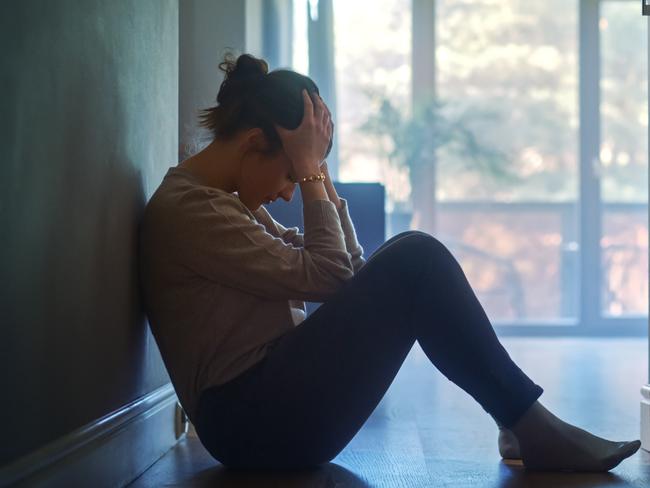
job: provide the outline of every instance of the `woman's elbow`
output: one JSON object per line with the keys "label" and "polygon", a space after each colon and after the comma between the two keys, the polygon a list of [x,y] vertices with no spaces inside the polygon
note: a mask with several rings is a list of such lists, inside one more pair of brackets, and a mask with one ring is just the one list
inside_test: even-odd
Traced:
{"label": "woman's elbow", "polygon": [[328,291],[332,293],[336,292],[342,285],[354,276],[354,271],[351,264],[349,268],[344,266],[339,267],[334,271],[330,272],[326,278],[324,284]]}

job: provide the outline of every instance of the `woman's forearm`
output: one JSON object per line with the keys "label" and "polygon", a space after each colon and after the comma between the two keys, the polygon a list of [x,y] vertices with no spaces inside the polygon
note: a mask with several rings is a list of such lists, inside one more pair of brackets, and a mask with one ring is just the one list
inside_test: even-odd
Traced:
{"label": "woman's forearm", "polygon": [[321,165],[321,171],[325,174],[325,178],[324,183],[327,195],[329,200],[334,203],[337,209],[341,208],[341,203],[338,195],[329,174],[326,162]]}

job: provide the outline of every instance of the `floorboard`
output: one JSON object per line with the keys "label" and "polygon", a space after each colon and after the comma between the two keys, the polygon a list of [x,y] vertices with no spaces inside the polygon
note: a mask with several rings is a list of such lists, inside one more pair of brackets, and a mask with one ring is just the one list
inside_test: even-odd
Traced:
{"label": "floorboard", "polygon": [[[606,474],[531,473],[518,463],[505,463],[498,454],[496,442],[498,430],[491,418],[471,397],[439,373],[416,344],[385,396],[361,430],[333,461],[318,469],[288,474],[246,473],[228,470],[209,456],[196,437],[187,437],[129,486],[133,488],[168,487],[445,487],[559,488],[564,487],[650,487],[650,453],[641,450]],[[502,342],[512,357],[528,375],[545,389],[540,401],[562,419],[612,440],[639,439],[640,387],[648,381],[648,339],[630,338],[615,339],[607,338],[504,338]]]}

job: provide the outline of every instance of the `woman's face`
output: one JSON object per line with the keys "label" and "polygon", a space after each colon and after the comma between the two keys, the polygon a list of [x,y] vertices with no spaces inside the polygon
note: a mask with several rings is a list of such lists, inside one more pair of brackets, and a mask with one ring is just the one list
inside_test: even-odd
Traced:
{"label": "woman's face", "polygon": [[262,204],[269,203],[279,198],[283,198],[287,202],[291,201],[296,185],[292,162],[281,148],[276,155],[259,155],[243,168],[243,182],[238,191],[239,199],[252,211],[257,210]]}
{"label": "woman's face", "polygon": [[[263,204],[270,203],[278,198],[282,198],[287,202],[291,201],[294,192],[297,185],[297,178],[293,170],[293,165],[283,148],[279,148],[275,154],[258,153],[244,164],[242,168],[242,179],[238,191],[239,198],[251,211],[255,211]],[[326,151],[325,157],[329,155],[333,142],[333,136]],[[330,121],[333,132],[334,123]]]}

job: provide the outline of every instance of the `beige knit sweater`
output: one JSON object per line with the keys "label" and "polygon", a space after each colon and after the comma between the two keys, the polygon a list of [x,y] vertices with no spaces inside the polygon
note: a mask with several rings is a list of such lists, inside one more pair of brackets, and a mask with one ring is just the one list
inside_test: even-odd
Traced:
{"label": "beige knit sweater", "polygon": [[263,358],[270,343],[300,323],[305,315],[305,301],[324,302],[362,267],[365,262],[344,198],[340,210],[329,200],[314,200],[303,207],[304,235],[297,227],[287,228],[276,222],[263,206],[252,213],[235,194],[203,185],[183,168],[176,166],[169,169],[161,184],[147,203],[140,228],[140,276],[146,313],[164,362],[180,401],[190,420],[194,421],[201,391],[210,386],[222,384],[235,377]]}

